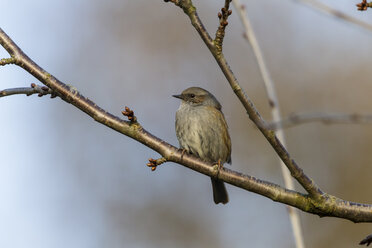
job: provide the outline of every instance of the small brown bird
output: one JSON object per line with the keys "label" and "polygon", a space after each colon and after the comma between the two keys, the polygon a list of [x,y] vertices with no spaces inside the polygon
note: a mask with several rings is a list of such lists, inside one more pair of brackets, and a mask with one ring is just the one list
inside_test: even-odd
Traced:
{"label": "small brown bird", "polygon": [[[186,150],[189,153],[197,156],[205,161],[222,165],[226,162],[231,164],[231,141],[228,131],[228,127],[223,114],[221,110],[221,106],[217,99],[208,91],[198,87],[192,87],[183,91],[181,95],[172,95],[182,100],[179,108],[176,114],[176,134],[181,148]],[[213,189],[213,197],[216,204],[221,203],[226,204],[228,201],[228,195],[224,183],[211,177]]]}

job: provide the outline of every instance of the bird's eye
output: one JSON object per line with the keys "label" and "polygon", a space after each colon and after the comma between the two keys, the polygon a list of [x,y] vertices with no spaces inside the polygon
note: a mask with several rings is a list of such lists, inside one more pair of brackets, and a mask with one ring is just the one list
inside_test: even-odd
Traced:
{"label": "bird's eye", "polygon": [[195,94],[190,94],[190,97],[193,98],[195,97]]}

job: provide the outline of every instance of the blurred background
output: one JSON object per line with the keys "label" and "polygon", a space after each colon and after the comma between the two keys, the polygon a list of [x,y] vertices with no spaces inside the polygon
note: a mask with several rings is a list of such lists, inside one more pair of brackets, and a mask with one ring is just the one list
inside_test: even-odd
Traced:
{"label": "blurred background", "polygon": [[[148,157],[157,158],[158,154],[133,140],[97,123],[87,115],[57,98],[18,95],[0,99],[1,132],[0,147],[0,247],[76,248],[109,247],[295,247],[285,205],[228,185],[230,203],[224,206],[213,204],[210,179],[175,163],[165,163],[153,173],[146,165]],[[249,119],[208,50],[181,9],[163,1],[129,0],[87,1],[1,0],[0,23],[2,29],[38,64],[65,83],[70,84],[106,110],[119,116],[124,106],[132,107],[144,128],[173,145],[178,145],[174,129],[174,117],[180,101],[171,97],[189,86],[200,86],[209,90],[220,100],[228,123],[233,144],[232,169],[283,185],[277,155]],[[284,117],[294,112],[372,113],[370,61],[372,50],[372,32],[320,12],[294,1],[244,1],[276,87]],[[313,178],[324,191],[347,200],[371,204],[372,154],[372,125],[328,125],[312,123],[285,130],[289,152],[309,176]],[[225,56],[238,79],[265,119],[270,120],[271,116],[263,83],[251,49],[243,37],[242,26],[233,8],[224,43]],[[306,247],[355,247],[360,240],[372,232],[372,224],[355,224],[349,221],[300,213]],[[0,67],[0,89],[27,86],[38,81],[16,66]],[[201,19],[213,36],[218,24],[217,13],[225,1],[195,1]],[[355,4],[361,1],[339,0],[334,8],[372,24],[372,10],[357,13]],[[0,48],[0,58],[9,56]],[[331,0],[322,2],[331,5]]]}

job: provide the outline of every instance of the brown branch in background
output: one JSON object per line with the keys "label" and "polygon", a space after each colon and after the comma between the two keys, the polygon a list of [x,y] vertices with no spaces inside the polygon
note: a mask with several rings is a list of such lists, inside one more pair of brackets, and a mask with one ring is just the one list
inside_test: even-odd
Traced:
{"label": "brown branch in background", "polygon": [[[93,118],[96,121],[147,146],[162,155],[167,161],[171,161],[182,165],[210,177],[216,177],[220,180],[240,188],[262,195],[275,201],[283,203],[297,208],[309,213],[316,214],[322,217],[329,216],[341,218],[350,220],[354,222],[372,222],[372,205],[356,203],[343,200],[327,194],[322,194],[322,197],[316,197],[312,194],[307,195],[294,191],[286,189],[274,183],[268,182],[224,168],[222,168],[217,174],[214,165],[203,161],[192,155],[184,153],[175,147],[156,137],[147,131],[138,123],[133,123],[125,121],[101,108],[94,102],[80,94],[76,88],[65,84],[47,72],[28,57],[10,38],[0,27],[0,43],[15,60],[17,65],[32,75],[49,88],[64,101],[71,104]],[[238,88],[234,88],[240,96]],[[296,178],[300,177],[296,174]]]}
{"label": "brown branch in background", "polygon": [[372,5],[372,2],[368,3],[367,0],[364,0],[360,3],[355,5],[358,7],[357,10],[362,11],[366,11],[369,6],[371,9]]}
{"label": "brown branch in background", "polygon": [[299,125],[314,122],[320,122],[324,124],[372,124],[372,115],[364,115],[355,113],[353,114],[340,114],[318,113],[292,113],[288,117],[277,122],[274,122],[267,124],[267,128],[274,130],[288,128]]}
{"label": "brown branch in background", "polygon": [[[268,69],[262,52],[258,42],[254,31],[248,16],[245,6],[241,4],[239,0],[232,0],[234,6],[239,16],[245,30],[245,34],[244,36],[250,45],[252,49],[254,54],[261,74],[264,82],[265,88],[268,98],[269,105],[271,109],[271,113],[272,117],[275,122],[279,122],[281,118],[280,108],[274,82],[271,77]],[[292,227],[295,244],[297,248],[304,248],[305,246],[303,237],[302,232],[300,219],[298,211],[293,208],[287,208],[291,225]],[[281,159],[279,162],[281,169],[284,182],[286,188],[291,190],[295,190],[294,182],[289,171]],[[286,145],[285,137],[283,129],[278,129],[276,132],[277,137],[282,143],[285,148]]]}
{"label": "brown branch in background", "polygon": [[51,89],[45,86],[40,86],[33,83],[32,82],[31,87],[25,87],[15,88],[5,89],[1,91],[0,92],[0,97],[3,97],[18,94],[24,94],[28,96],[32,95],[33,94],[38,94],[39,97],[46,95],[51,94],[51,98],[52,98],[56,97]]}
{"label": "brown branch in background", "polygon": [[343,20],[354,24],[362,27],[370,31],[372,31],[372,25],[366,22],[360,20],[345,13],[344,13],[326,5],[319,1],[315,0],[295,0],[295,1],[306,4],[309,6],[313,7],[315,9],[327,14]]}
{"label": "brown branch in background", "polygon": [[266,124],[253,103],[247,96],[241,87],[225,58],[223,53],[218,53],[215,45],[209,34],[202,23],[191,0],[182,0],[179,5],[190,19],[192,24],[199,34],[211,52],[221,69],[234,92],[246,110],[250,118],[259,129],[274,149],[290,171],[292,176],[298,181],[307,192],[315,198],[323,198],[323,192],[315,183],[312,179],[308,177],[291,157],[288,152],[276,136],[274,131],[266,128]]}

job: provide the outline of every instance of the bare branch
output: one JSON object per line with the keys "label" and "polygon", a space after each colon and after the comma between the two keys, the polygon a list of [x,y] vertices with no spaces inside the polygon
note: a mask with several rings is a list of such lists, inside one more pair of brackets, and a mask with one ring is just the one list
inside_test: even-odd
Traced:
{"label": "bare branch", "polygon": [[39,97],[50,94],[52,95],[51,98],[55,97],[55,95],[53,95],[53,91],[49,88],[45,86],[40,86],[33,83],[32,82],[31,87],[25,87],[15,88],[5,89],[1,91],[0,92],[0,97],[3,97],[18,94],[24,94],[28,96],[32,95],[33,94],[38,94]]}
{"label": "bare branch", "polygon": [[[251,46],[257,61],[264,83],[265,87],[268,97],[269,103],[271,110],[272,117],[274,121],[280,124],[281,115],[279,103],[275,88],[275,85],[271,77],[268,69],[265,62],[264,57],[262,53],[254,31],[247,14],[245,6],[241,4],[239,0],[232,0],[235,8],[237,11],[245,30],[245,37]],[[298,211],[292,208],[288,208],[288,212],[294,234],[295,242],[297,248],[301,248],[305,247],[302,233],[300,220]],[[280,165],[286,189],[295,190],[293,179],[289,171],[281,159],[280,161]],[[279,129],[276,133],[277,137],[282,143],[285,148],[286,146],[285,136],[283,129]]]}
{"label": "bare branch", "polygon": [[341,114],[319,113],[292,113],[287,118],[268,124],[266,127],[272,130],[276,130],[282,128],[289,128],[298,125],[314,122],[321,122],[325,124],[372,124],[372,115],[352,114],[345,114],[339,113]]}
{"label": "bare branch", "polygon": [[225,35],[225,29],[228,24],[228,18],[232,13],[231,9],[230,11],[229,9],[231,0],[225,0],[225,4],[223,8],[221,8],[221,12],[218,13],[218,17],[220,21],[220,23],[215,36],[214,42],[216,49],[217,54],[220,54],[222,51],[223,44],[223,40]]}
{"label": "bare branch", "polygon": [[295,1],[306,4],[310,6],[315,9],[327,14],[343,20],[354,24],[362,27],[370,31],[372,31],[372,25],[344,13],[328,6],[319,1],[315,0],[295,0]]}

